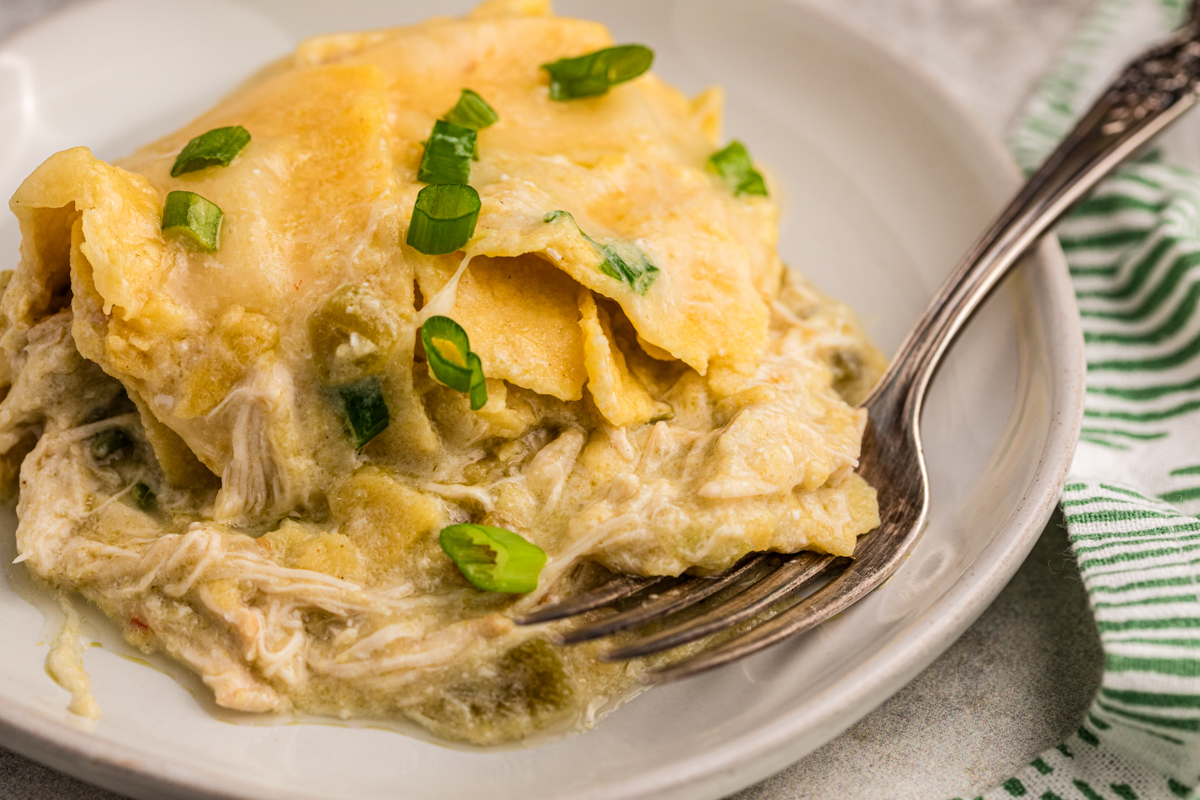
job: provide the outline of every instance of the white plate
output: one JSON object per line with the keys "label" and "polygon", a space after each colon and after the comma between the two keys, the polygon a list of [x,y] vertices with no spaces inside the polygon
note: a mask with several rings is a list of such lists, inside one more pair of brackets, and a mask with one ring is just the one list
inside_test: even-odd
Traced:
{"label": "white plate", "polygon": [[[591,732],[523,749],[483,752],[447,748],[380,729],[326,725],[233,725],[209,715],[206,693],[120,656],[131,652],[101,619],[88,632],[103,644],[84,657],[104,718],[84,726],[65,712],[66,696],[42,671],[46,647],[42,613],[18,593],[39,597],[16,568],[0,588],[0,743],[80,777],[138,797],[375,798],[715,798],[774,772],[832,738],[889,696],[946,648],[983,610],[1022,562],[1052,510],[1073,449],[1082,410],[1082,345],[1073,296],[1061,253],[1047,243],[1027,270],[1010,281],[973,322],[935,382],[924,419],[932,487],[932,522],[912,557],[888,584],[814,633],[722,670],[646,693],[612,714]],[[643,41],[656,48],[658,73],[691,92],[715,81],[728,87],[728,130],[775,170],[787,190],[782,253],[833,295],[853,302],[883,348],[894,348],[939,281],[1018,182],[1003,148],[964,116],[927,78],[828,19],[787,0],[559,0],[559,11],[604,20],[620,41]],[[469,5],[462,0],[106,0],[74,7],[0,46],[0,193],[5,193],[53,150],[82,143],[110,158],[173,128],[302,36],[329,30],[412,22],[432,13],[459,13]],[[0,222],[0,250],[9,268],[16,253],[15,223]],[[11,520],[0,553],[12,557]]]}

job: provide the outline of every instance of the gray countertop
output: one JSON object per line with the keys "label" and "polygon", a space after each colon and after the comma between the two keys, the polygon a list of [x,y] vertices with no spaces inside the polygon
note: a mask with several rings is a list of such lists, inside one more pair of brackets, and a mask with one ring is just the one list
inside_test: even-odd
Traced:
{"label": "gray countertop", "polygon": [[[841,736],[788,769],[737,795],[738,800],[777,798],[817,800],[931,800],[958,795],[971,796],[1002,779],[1074,731],[1100,681],[1101,651],[1083,587],[1069,553],[1065,532],[1057,521],[1051,523],[1016,576],[982,617],[952,647],[904,689]],[[1090,0],[802,0],[842,18],[920,64],[999,134],[1087,8]],[[119,800],[119,796],[81,782],[0,748],[0,797],[4,800]],[[0,40],[44,15],[77,0],[0,0]]]}

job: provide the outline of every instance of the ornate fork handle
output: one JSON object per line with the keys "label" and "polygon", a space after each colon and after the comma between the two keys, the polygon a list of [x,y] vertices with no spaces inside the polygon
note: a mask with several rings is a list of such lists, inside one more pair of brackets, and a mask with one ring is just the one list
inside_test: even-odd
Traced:
{"label": "ornate fork handle", "polygon": [[1101,133],[1107,135],[1120,135],[1149,117],[1167,109],[1194,93],[1200,76],[1200,30],[1194,20],[1172,41],[1132,62],[1101,101],[1108,107],[1100,122]]}
{"label": "ornate fork handle", "polygon": [[[1200,0],[1194,4],[1188,22],[1172,39],[1132,62],[1039,168],[964,259],[931,302],[898,351],[889,370],[864,405],[872,410],[903,407],[901,418],[917,419],[929,381],[942,356],[973,312],[1030,247],[1110,171],[1196,103],[1200,87]],[[894,405],[881,400],[897,391],[906,394],[905,402]],[[888,420],[877,420],[886,428]]]}

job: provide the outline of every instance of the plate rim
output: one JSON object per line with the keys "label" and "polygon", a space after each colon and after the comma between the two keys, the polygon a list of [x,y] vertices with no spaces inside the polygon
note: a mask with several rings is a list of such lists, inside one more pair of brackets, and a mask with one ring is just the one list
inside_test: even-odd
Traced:
{"label": "plate rim", "polygon": [[[799,714],[788,715],[708,751],[602,787],[581,789],[562,797],[592,800],[599,798],[717,798],[750,785],[791,764],[837,736],[898,691],[942,653],[983,613],[1023,563],[1054,511],[1077,445],[1083,416],[1086,371],[1081,323],[1065,258],[1055,236],[1048,235],[1017,271],[1030,282],[1035,305],[1043,332],[1046,362],[1060,370],[1050,382],[1050,428],[1027,494],[1013,512],[1011,522],[983,548],[950,589],[893,641],[808,703],[803,720]],[[142,763],[128,748],[93,737],[68,723],[0,700],[0,744],[31,759],[103,788],[136,796],[225,800],[290,800],[307,796],[239,778],[231,779],[173,759]],[[937,116],[940,126],[955,129],[969,142],[979,165],[1007,196],[1019,186],[1020,173],[1003,143],[926,68],[828,12],[798,0],[782,0],[834,30],[858,50],[895,71]],[[41,17],[0,42],[2,48],[102,0],[85,0]]]}

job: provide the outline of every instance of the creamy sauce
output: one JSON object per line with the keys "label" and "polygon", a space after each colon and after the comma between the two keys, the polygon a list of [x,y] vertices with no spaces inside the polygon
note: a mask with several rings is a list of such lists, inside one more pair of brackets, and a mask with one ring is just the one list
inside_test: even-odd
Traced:
{"label": "creamy sauce", "polygon": [[97,720],[100,716],[100,708],[91,691],[90,681],[82,663],[83,646],[80,641],[81,617],[67,598],[60,598],[59,604],[64,617],[61,629],[51,646],[45,662],[46,671],[60,686],[72,695],[68,710],[72,713],[86,719]]}
{"label": "creamy sauce", "polygon": [[[884,367],[851,312],[782,267],[775,249],[777,209],[769,197],[735,196],[704,164],[719,143],[719,92],[689,100],[650,74],[614,88],[604,97],[566,103],[550,102],[540,64],[612,44],[602,25],[552,16],[540,2],[499,0],[462,19],[437,19],[414,27],[311,39],[296,56],[176,133],[110,166],[80,147],[53,156],[28,178],[11,201],[23,233],[21,266],[7,281],[0,318],[0,478],[21,481],[16,545],[25,568],[60,591],[76,591],[96,605],[145,653],[163,652],[195,672],[224,709],[411,721],[449,739],[489,745],[588,725],[630,693],[641,670],[704,645],[625,665],[602,664],[595,644],[561,649],[550,638],[565,623],[521,629],[512,616],[584,588],[604,570],[649,575],[719,572],[751,551],[852,553],[857,537],[878,525],[874,491],[854,473],[866,415],[855,407]],[[465,86],[480,92],[501,117],[481,134],[470,181],[484,200],[476,235],[458,254],[425,257],[405,245],[423,139]],[[466,520],[507,528],[542,548],[548,557],[536,590],[522,597],[481,592],[470,585],[437,543],[440,529]],[[489,401],[478,410],[431,375],[417,331],[434,314],[458,320],[483,364]],[[220,250],[206,254],[160,230],[163,198],[178,188],[201,193],[226,213]],[[222,125],[244,125],[254,139],[231,165],[171,178],[172,160],[189,138]],[[379,385],[390,425],[360,451],[348,435],[338,388],[360,381]],[[46,663],[83,716],[95,715],[70,616]],[[655,266],[654,282],[637,288],[601,270],[601,246]]]}

